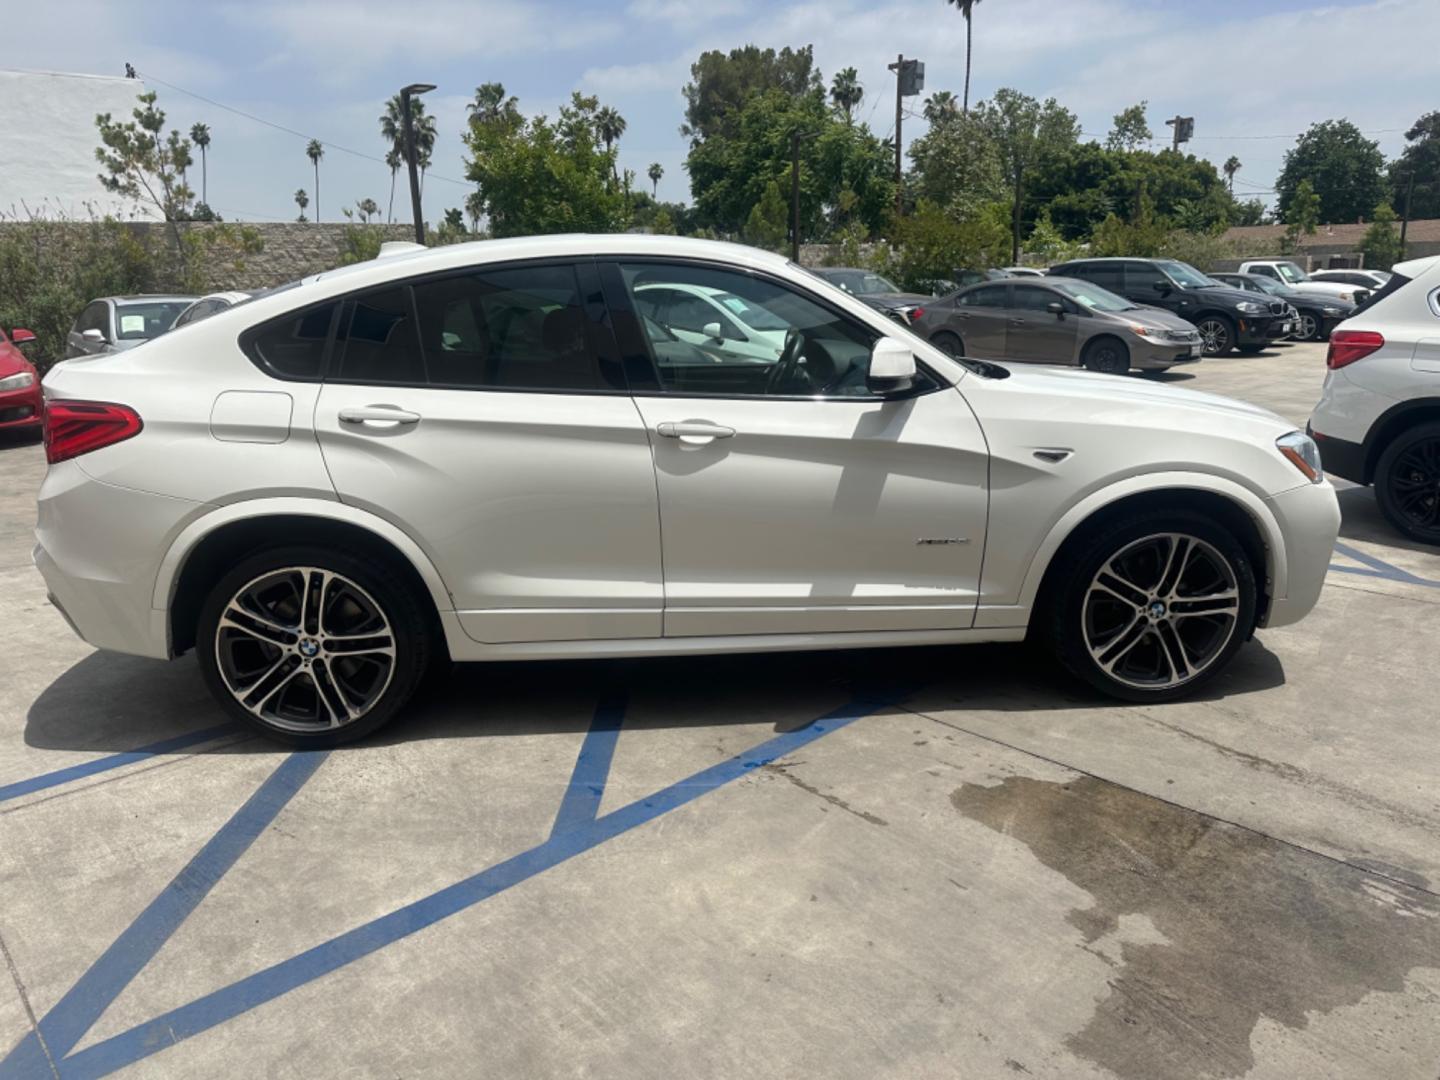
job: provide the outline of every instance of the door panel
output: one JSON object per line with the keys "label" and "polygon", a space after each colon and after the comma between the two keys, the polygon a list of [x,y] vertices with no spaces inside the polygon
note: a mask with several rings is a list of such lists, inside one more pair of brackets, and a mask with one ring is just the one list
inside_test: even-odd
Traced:
{"label": "door panel", "polygon": [[1075,360],[1078,317],[1070,312],[1061,317],[1045,309],[1050,302],[1066,303],[1056,294],[1040,286],[1014,285],[1012,291],[1012,305],[1007,312],[1006,341],[1006,358],[1011,360],[1061,364],[1072,364]]}
{"label": "door panel", "polygon": [[963,293],[958,297],[954,308],[946,322],[946,328],[960,335],[967,355],[980,358],[1001,359],[1005,357],[1007,324],[1010,313],[1008,309],[1008,285],[994,284]]}

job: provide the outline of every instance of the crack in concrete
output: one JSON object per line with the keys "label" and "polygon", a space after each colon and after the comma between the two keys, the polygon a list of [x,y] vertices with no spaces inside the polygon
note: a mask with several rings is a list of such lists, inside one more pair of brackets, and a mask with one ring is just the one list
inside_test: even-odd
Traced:
{"label": "crack in concrete", "polygon": [[762,766],[762,771],[782,777],[804,791],[871,824],[887,827],[888,822],[876,815],[856,808],[837,796],[821,790],[797,777],[788,771],[794,764],[773,762]]}

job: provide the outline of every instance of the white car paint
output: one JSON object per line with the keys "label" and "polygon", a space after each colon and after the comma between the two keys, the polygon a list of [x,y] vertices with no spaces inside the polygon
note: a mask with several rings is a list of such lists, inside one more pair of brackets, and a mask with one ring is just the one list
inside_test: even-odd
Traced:
{"label": "white car paint", "polygon": [[[982,378],[858,300],[823,287],[799,267],[759,250],[698,240],[639,236],[549,237],[473,243],[402,254],[325,273],[215,315],[137,351],[55,369],[44,382],[47,399],[124,402],[144,418],[140,435],[52,466],[40,491],[36,559],[51,592],[80,635],[96,646],[161,659],[175,654],[173,617],[187,561],[206,538],[238,521],[314,518],[354,524],[383,541],[419,575],[455,660],[612,656],[1013,640],[1024,636],[1046,566],[1074,527],[1120,497],[1142,491],[1206,492],[1227,499],[1254,520],[1266,546],[1267,625],[1299,620],[1318,597],[1339,519],[1332,488],[1308,481],[1274,445],[1292,427],[1270,412],[1221,398],[1116,377],[1018,367],[1005,379]],[[704,261],[764,275],[910,351],[930,374],[933,391],[897,399],[829,399],[472,390],[277,380],[240,348],[242,331],[317,302],[439,271],[527,260],[599,257]],[[357,411],[381,422],[346,422]],[[1061,461],[1036,458],[1059,447]]]}

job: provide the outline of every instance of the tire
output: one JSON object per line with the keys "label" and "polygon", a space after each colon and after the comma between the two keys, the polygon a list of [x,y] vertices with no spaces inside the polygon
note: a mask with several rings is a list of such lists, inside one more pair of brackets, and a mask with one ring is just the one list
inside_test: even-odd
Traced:
{"label": "tire", "polygon": [[1125,375],[1130,369],[1130,354],[1124,343],[1112,337],[1101,337],[1091,341],[1086,347],[1082,355],[1081,362],[1086,369],[1100,373],[1115,375]]}
{"label": "tire", "polygon": [[[415,693],[430,666],[434,645],[423,602],[400,575],[383,563],[309,545],[271,548],[246,558],[212,587],[201,608],[195,645],[207,687],[230,716],[274,740],[299,748],[325,748],[361,739],[395,718]],[[315,617],[306,612],[307,592]]]}
{"label": "tire", "polygon": [[947,355],[953,358],[964,357],[964,348],[963,343],[957,335],[949,331],[939,331],[930,338],[930,343],[934,345]]}
{"label": "tire", "polygon": [[1221,315],[1206,315],[1195,325],[1201,334],[1203,355],[1219,356],[1228,353],[1234,346],[1236,332],[1234,324],[1228,317]]}
{"label": "tire", "polygon": [[1323,335],[1322,328],[1324,322],[1312,311],[1301,310],[1299,313],[1301,325],[1297,340],[1310,341],[1317,341],[1322,339]]}
{"label": "tire", "polygon": [[[1230,661],[1256,625],[1257,582],[1250,560],[1237,538],[1207,515],[1176,509],[1142,512],[1105,525],[1067,549],[1049,579],[1057,583],[1048,611],[1038,612],[1054,655],[1070,672],[1107,695],[1131,702],[1159,703],[1187,696],[1215,677]],[[1181,553],[1179,576],[1174,575],[1173,554]]]}
{"label": "tire", "polygon": [[1386,446],[1378,459],[1373,483],[1380,509],[1392,526],[1409,538],[1427,544],[1440,545],[1440,422],[1418,424],[1398,434]]}

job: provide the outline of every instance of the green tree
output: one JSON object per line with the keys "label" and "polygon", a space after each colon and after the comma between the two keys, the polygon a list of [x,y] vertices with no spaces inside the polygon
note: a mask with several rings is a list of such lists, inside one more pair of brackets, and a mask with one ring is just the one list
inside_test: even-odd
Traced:
{"label": "green tree", "polygon": [[623,116],[612,106],[604,106],[595,112],[596,133],[604,145],[606,153],[612,155],[612,177],[618,182],[615,170],[613,147],[623,135],[627,127],[627,123]]}
{"label": "green tree", "polygon": [[1321,218],[1321,200],[1308,178],[1300,180],[1292,194],[1284,214],[1284,220],[1287,226],[1282,243],[1284,253],[1291,254],[1297,250],[1302,237],[1314,235]]}
{"label": "green tree", "polygon": [[1154,136],[1148,124],[1146,113],[1148,101],[1143,100],[1137,104],[1130,106],[1114,116],[1112,128],[1106,139],[1106,148],[1115,151],[1133,151],[1139,149],[1142,143],[1149,142]]}
{"label": "green tree", "polygon": [[1223,166],[1223,171],[1226,178],[1228,187],[1232,195],[1234,190],[1234,177],[1243,166],[1240,160],[1236,155],[1231,155],[1226,161]]}
{"label": "green tree", "polygon": [[309,197],[307,193],[304,189],[297,189],[293,197],[300,211],[296,221],[303,223],[309,221],[304,212],[309,204]]}
{"label": "green tree", "polygon": [[753,246],[777,252],[783,251],[787,237],[787,208],[778,183],[772,179],[765,185],[761,198],[750,211],[742,233],[745,242]]}
{"label": "green tree", "polygon": [[647,176],[652,182],[652,197],[658,197],[658,184],[664,173],[663,167],[658,161],[650,164],[647,170]]}
{"label": "green tree", "polygon": [[207,151],[212,139],[211,132],[207,124],[197,122],[190,128],[190,140],[200,150],[202,162],[202,184],[201,203],[208,207],[208,170]]}
{"label": "green tree", "polygon": [[[1407,145],[1398,158],[1389,165],[1388,177],[1393,207],[1404,209],[1407,193],[1410,197],[1410,215],[1412,219],[1440,218],[1440,111],[1432,111],[1419,118],[1405,133]],[[1412,177],[1414,181],[1413,190],[1410,185]]]}
{"label": "green tree", "polygon": [[915,196],[939,206],[953,217],[962,218],[970,215],[986,204],[1004,199],[1007,190],[1002,172],[998,145],[978,114],[961,114],[952,94],[941,90],[927,100],[925,107],[931,125],[924,134],[911,142],[908,152],[913,168],[906,182],[906,190]]}
{"label": "green tree", "polygon": [[1009,239],[1003,214],[982,214],[960,222],[934,203],[921,199],[910,214],[894,222],[891,248],[879,268],[896,279],[903,288],[929,293],[941,279],[950,279],[957,268],[991,267],[1003,262],[1009,249]]}
{"label": "green tree", "polygon": [[1361,241],[1360,249],[1364,256],[1364,266],[1370,269],[1387,270],[1403,257],[1396,225],[1397,215],[1389,203],[1381,203],[1374,211],[1372,222]]}
{"label": "green tree", "polygon": [[320,222],[320,201],[319,164],[324,155],[324,147],[320,141],[312,138],[308,143],[306,149],[306,155],[314,167],[315,179],[315,190],[316,222]]}
{"label": "green tree", "polygon": [[1011,195],[1012,225],[1011,262],[1017,261],[1019,256],[1024,188],[1027,173],[1039,163],[1077,142],[1080,130],[1077,118],[1052,98],[1042,102],[1010,88],[1000,88],[992,98],[977,105],[976,116],[995,144],[999,157],[1001,170]]}
{"label": "green tree", "polygon": [[820,73],[814,68],[812,47],[761,50],[752,44],[725,53],[715,50],[704,52],[691,68],[691,81],[683,89],[686,102],[685,122],[680,131],[697,143],[718,134],[728,134],[749,98],[775,91],[797,101],[822,88]]}
{"label": "green tree", "polygon": [[373,216],[378,213],[379,207],[373,199],[367,197],[362,200],[358,200],[356,204],[356,210],[360,216],[362,224],[368,224]]}
{"label": "green tree", "polygon": [[1313,124],[1286,154],[1281,172],[1276,182],[1279,215],[1288,222],[1290,205],[1302,181],[1308,180],[1314,193],[1319,197],[1319,220],[1328,223],[1354,222],[1369,214],[1385,197],[1384,160],[1376,142],[1366,139],[1356,126],[1344,119]]}
{"label": "green tree", "polygon": [[185,185],[181,172],[189,160],[188,143],[181,140],[178,132],[172,130],[168,139],[161,139],[166,115],[157,105],[157,94],[152,91],[139,95],[130,121],[117,121],[108,113],[97,115],[95,121],[101,144],[94,152],[104,171],[98,177],[107,191],[150,205],[165,220],[172,223],[185,217],[186,205],[192,194]]}
{"label": "green tree", "polygon": [[971,74],[973,15],[973,9],[980,0],[946,0],[958,9],[966,23],[966,50],[964,87],[962,103],[962,112],[968,113],[968,102]]}
{"label": "green tree", "polygon": [[471,154],[466,176],[478,185],[477,200],[471,210],[488,216],[491,234],[497,237],[562,232],[612,232],[628,224],[626,197],[613,183],[614,151],[602,149],[595,121],[597,102],[575,93],[553,123],[542,114],[526,120],[517,110],[472,111],[464,140]]}
{"label": "green tree", "polygon": [[1230,217],[1230,224],[1236,226],[1251,226],[1265,223],[1265,204],[1259,197],[1234,203]]}
{"label": "green tree", "polygon": [[387,221],[393,222],[393,203],[397,176],[399,170],[404,163],[400,150],[396,147],[392,146],[385,155],[385,164],[389,168],[391,179],[389,197],[387,205]]}
{"label": "green tree", "polygon": [[864,95],[863,87],[860,83],[857,70],[853,67],[847,67],[836,74],[833,78],[830,91],[830,101],[844,113],[847,124],[853,122],[853,113],[863,99]]}

